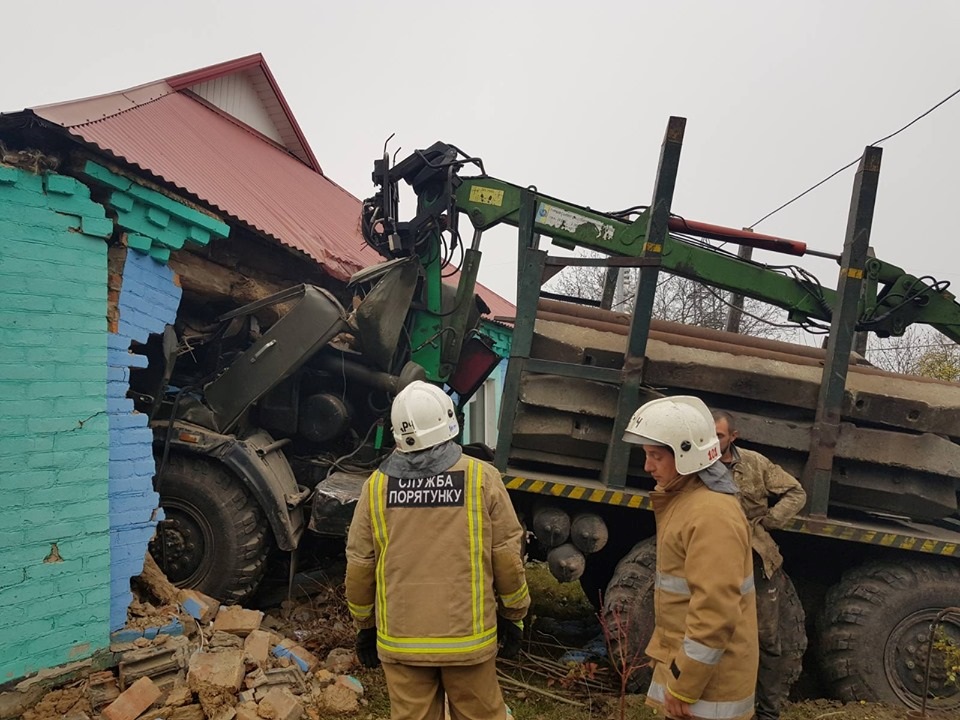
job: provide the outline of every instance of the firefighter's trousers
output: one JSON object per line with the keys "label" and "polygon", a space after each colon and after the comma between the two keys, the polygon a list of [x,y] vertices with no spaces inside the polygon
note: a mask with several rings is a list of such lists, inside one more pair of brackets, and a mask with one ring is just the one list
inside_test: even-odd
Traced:
{"label": "firefighter's trousers", "polygon": [[416,666],[386,662],[382,664],[387,684],[391,706],[391,720],[444,720],[444,697],[449,701],[451,720],[505,720],[507,711],[496,675],[496,657],[479,664],[464,666]]}

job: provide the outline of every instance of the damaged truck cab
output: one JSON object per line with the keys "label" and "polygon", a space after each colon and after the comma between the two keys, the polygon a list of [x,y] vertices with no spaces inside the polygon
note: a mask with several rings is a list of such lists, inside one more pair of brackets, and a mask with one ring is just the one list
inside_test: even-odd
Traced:
{"label": "damaged truck cab", "polygon": [[[165,514],[150,549],[172,581],[236,603],[249,597],[260,583],[273,550],[292,552],[298,548],[310,518],[314,488],[336,468],[359,470],[349,486],[354,497],[356,477],[364,477],[370,462],[382,452],[383,422],[393,395],[411,382],[426,377],[423,367],[409,360],[409,347],[401,342],[405,319],[421,278],[417,265],[408,259],[385,263],[358,274],[350,283],[357,296],[351,313],[328,291],[304,284],[220,316],[215,323],[197,329],[188,317],[166,333],[161,347],[148,348],[154,368],[162,364],[162,377],[139,378],[141,408],[151,414],[158,464],[155,483]],[[261,333],[257,313],[267,308],[280,308],[281,318]]]}

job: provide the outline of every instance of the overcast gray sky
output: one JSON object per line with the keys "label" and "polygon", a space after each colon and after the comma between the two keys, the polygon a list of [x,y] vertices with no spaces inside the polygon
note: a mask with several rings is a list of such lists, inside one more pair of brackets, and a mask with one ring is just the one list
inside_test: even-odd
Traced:
{"label": "overcast gray sky", "polygon": [[[0,109],[11,110],[116,90],[255,52],[263,53],[328,176],[361,198],[371,193],[370,170],[387,134],[408,151],[442,138],[484,158],[490,174],[580,204],[611,210],[649,202],[663,130],[671,113],[689,118],[673,210],[686,217],[738,227],[747,225],[862,152],[863,146],[893,131],[960,86],[960,2],[946,1],[645,2],[369,2],[112,2],[11,3],[4,11],[4,80],[0,90]],[[872,242],[879,256],[919,275],[930,274],[960,284],[960,239],[954,219],[960,162],[960,96],[885,145]],[[757,230],[804,240],[817,249],[840,252],[853,178],[853,169],[759,226]],[[516,249],[509,234],[486,242],[481,282],[513,299]],[[835,267],[809,262],[827,286],[836,285]]]}

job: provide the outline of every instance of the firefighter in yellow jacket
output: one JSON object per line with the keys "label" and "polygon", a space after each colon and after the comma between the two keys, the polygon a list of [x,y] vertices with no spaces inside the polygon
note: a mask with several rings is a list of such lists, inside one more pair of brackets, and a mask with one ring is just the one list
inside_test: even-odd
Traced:
{"label": "firefighter in yellow jacket", "polygon": [[445,695],[454,720],[503,720],[507,713],[494,668],[500,636],[502,656],[514,656],[519,652],[522,622],[530,602],[521,556],[521,540],[523,532],[498,471],[489,464],[464,456],[455,440],[460,430],[452,401],[440,388],[418,381],[401,390],[392,405],[391,418],[396,448],[366,482],[348,533],[346,588],[348,606],[358,628],[357,654],[363,664],[371,667],[383,662],[393,720],[442,720]]}
{"label": "firefighter in yellow jacket", "polygon": [[710,411],[698,397],[680,396],[654,400],[642,406],[630,420],[623,440],[644,446],[645,468],[657,483],[651,496],[657,523],[657,567],[655,595],[655,630],[646,651],[654,666],[653,679],[648,692],[648,704],[663,708],[667,717],[680,719],[745,720],[753,715],[758,662],[757,621],[750,528],[737,497],[737,490],[729,471],[720,461],[719,445]]}

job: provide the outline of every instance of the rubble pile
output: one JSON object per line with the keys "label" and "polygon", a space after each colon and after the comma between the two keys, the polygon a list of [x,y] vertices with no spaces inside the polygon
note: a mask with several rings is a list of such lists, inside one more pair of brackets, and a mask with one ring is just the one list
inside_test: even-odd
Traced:
{"label": "rubble pile", "polygon": [[342,575],[340,582],[320,581],[305,575],[299,576],[295,591],[297,600],[283,600],[278,607],[267,610],[263,622],[264,627],[286,637],[295,638],[300,645],[314,654],[325,656],[336,648],[353,647],[355,632],[347,610],[347,606],[342,587]]}
{"label": "rubble pile", "polygon": [[177,604],[155,605],[140,599],[130,607],[128,626],[113,635],[111,649],[117,662],[114,669],[94,673],[72,685],[49,693],[33,708],[23,713],[22,720],[96,720],[314,720],[334,714],[355,713],[365,704],[363,684],[349,674],[358,664],[351,647],[332,647],[323,662],[315,651],[340,636],[352,646],[352,632],[346,624],[340,632],[330,632],[331,612],[322,602],[286,602],[274,615],[236,606],[222,606],[215,600],[194,591],[180,591]]}

